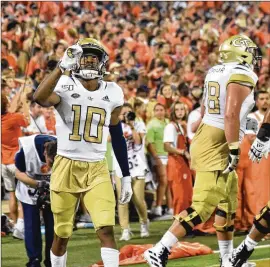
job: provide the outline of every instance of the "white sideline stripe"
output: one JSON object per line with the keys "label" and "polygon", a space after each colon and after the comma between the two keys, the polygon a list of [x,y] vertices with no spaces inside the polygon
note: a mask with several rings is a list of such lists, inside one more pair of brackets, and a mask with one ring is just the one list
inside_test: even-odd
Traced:
{"label": "white sideline stripe", "polygon": [[[268,245],[260,245],[255,247],[255,249],[259,249],[266,248],[270,247],[270,244],[266,244]],[[219,250],[214,250],[214,254],[220,253],[219,252]]]}
{"label": "white sideline stripe", "polygon": [[[258,262],[268,260],[270,260],[270,258],[263,258],[261,259],[252,260],[249,262],[253,263],[251,262]],[[208,267],[218,267],[221,265],[217,264],[219,265],[215,265],[207,266]]]}

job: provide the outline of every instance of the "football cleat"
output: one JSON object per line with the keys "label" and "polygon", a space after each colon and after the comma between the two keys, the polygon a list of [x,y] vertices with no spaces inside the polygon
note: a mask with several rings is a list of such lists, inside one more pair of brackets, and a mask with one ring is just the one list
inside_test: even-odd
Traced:
{"label": "football cleat", "polygon": [[247,263],[248,258],[250,257],[254,250],[254,249],[250,251],[247,250],[247,247],[244,241],[243,241],[238,248],[234,249],[230,258],[230,262],[232,266],[233,267],[239,267],[246,266],[250,266],[251,263]]}
{"label": "football cleat", "polygon": [[154,246],[154,247],[149,249],[144,252],[144,258],[147,262],[150,267],[166,267],[168,261],[168,257],[170,253],[168,249],[164,246],[161,244],[159,243]]}

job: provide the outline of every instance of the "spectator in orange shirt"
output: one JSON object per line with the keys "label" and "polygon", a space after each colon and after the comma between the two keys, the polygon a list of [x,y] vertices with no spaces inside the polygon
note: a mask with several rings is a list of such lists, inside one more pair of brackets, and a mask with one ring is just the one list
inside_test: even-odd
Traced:
{"label": "spectator in orange shirt", "polygon": [[44,54],[43,50],[39,47],[35,47],[33,52],[33,56],[30,60],[29,64],[27,68],[27,75],[32,75],[35,69],[40,69],[44,68],[44,60],[43,56]]}
{"label": "spectator in orange shirt", "polygon": [[[2,140],[1,147],[1,155],[2,161],[1,165],[2,169],[2,176],[4,181],[5,189],[10,192],[9,206],[10,212],[10,218],[16,223],[18,218],[18,208],[15,193],[15,155],[19,148],[18,139],[22,134],[21,127],[25,127],[29,125],[30,118],[29,117],[29,108],[26,103],[26,98],[22,101],[23,105],[23,109],[24,115],[19,113],[11,113],[9,107],[10,107],[8,99],[6,95],[2,93],[1,98],[1,122],[2,126],[1,130],[1,136]],[[22,239],[23,221],[19,220],[18,219],[18,223],[15,227],[13,235],[18,238]],[[18,226],[20,221],[20,229]],[[19,217],[22,217],[21,214]]]}
{"label": "spectator in orange shirt", "polygon": [[2,49],[1,50],[1,55],[2,59],[6,59],[8,62],[10,67],[14,68],[12,69],[17,69],[16,57],[14,55],[10,54],[10,53],[8,49],[8,43],[3,40],[1,42]]}
{"label": "spectator in orange shirt", "polygon": [[47,130],[50,135],[55,135],[56,133],[55,125],[56,123],[54,112],[54,107],[46,107],[48,108],[43,108],[43,113],[46,125]]}

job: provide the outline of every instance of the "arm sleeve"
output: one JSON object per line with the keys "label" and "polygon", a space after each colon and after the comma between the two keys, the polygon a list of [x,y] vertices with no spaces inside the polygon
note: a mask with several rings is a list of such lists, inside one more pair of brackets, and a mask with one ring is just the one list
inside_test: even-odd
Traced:
{"label": "arm sleeve", "polygon": [[112,141],[112,145],[115,155],[116,158],[121,169],[123,177],[128,176],[130,176],[128,160],[127,149],[125,138],[124,139],[122,128],[120,121],[117,125],[110,125],[109,128],[110,133]]}
{"label": "arm sleeve", "polygon": [[174,127],[171,123],[169,124],[165,127],[164,132],[163,142],[165,143],[169,142],[167,143],[174,143],[176,141],[175,138],[175,129]]}
{"label": "arm sleeve", "polygon": [[18,170],[22,172],[26,172],[25,157],[24,152],[22,147],[16,154],[15,157],[15,165]]}

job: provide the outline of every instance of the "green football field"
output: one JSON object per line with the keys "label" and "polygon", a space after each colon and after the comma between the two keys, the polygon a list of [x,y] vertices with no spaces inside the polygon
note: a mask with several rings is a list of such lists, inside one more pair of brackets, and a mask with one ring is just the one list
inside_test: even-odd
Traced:
{"label": "green football field", "polygon": [[[67,267],[87,267],[100,260],[100,254],[99,243],[96,237],[93,229],[80,229],[74,232],[68,246],[68,258]],[[11,236],[2,238],[2,260],[1,265],[4,267],[20,267],[25,266],[27,259],[23,241],[13,239]],[[142,240],[139,236],[139,229],[140,225],[136,223],[131,224],[132,231],[134,234],[133,238],[128,242],[118,242],[119,248],[127,244],[140,244],[144,243],[147,244],[156,243],[168,228],[171,222],[169,221],[165,221],[161,222],[153,222],[150,224],[151,236]],[[205,267],[212,266],[210,267],[218,266],[218,254],[211,254],[211,255],[192,257],[169,261],[168,267]],[[251,259],[256,261],[258,267],[270,267],[270,241],[264,241],[259,244],[262,245],[269,245],[269,247],[260,248],[255,250]],[[184,241],[191,242],[199,242],[209,246],[214,250],[218,250],[216,238],[214,235],[205,237],[185,238]],[[235,246],[239,244],[245,236],[237,236],[235,239]],[[115,230],[116,238],[119,239],[120,235],[120,228],[118,225]],[[146,264],[141,264],[139,265],[131,265],[138,267],[146,267]]]}

